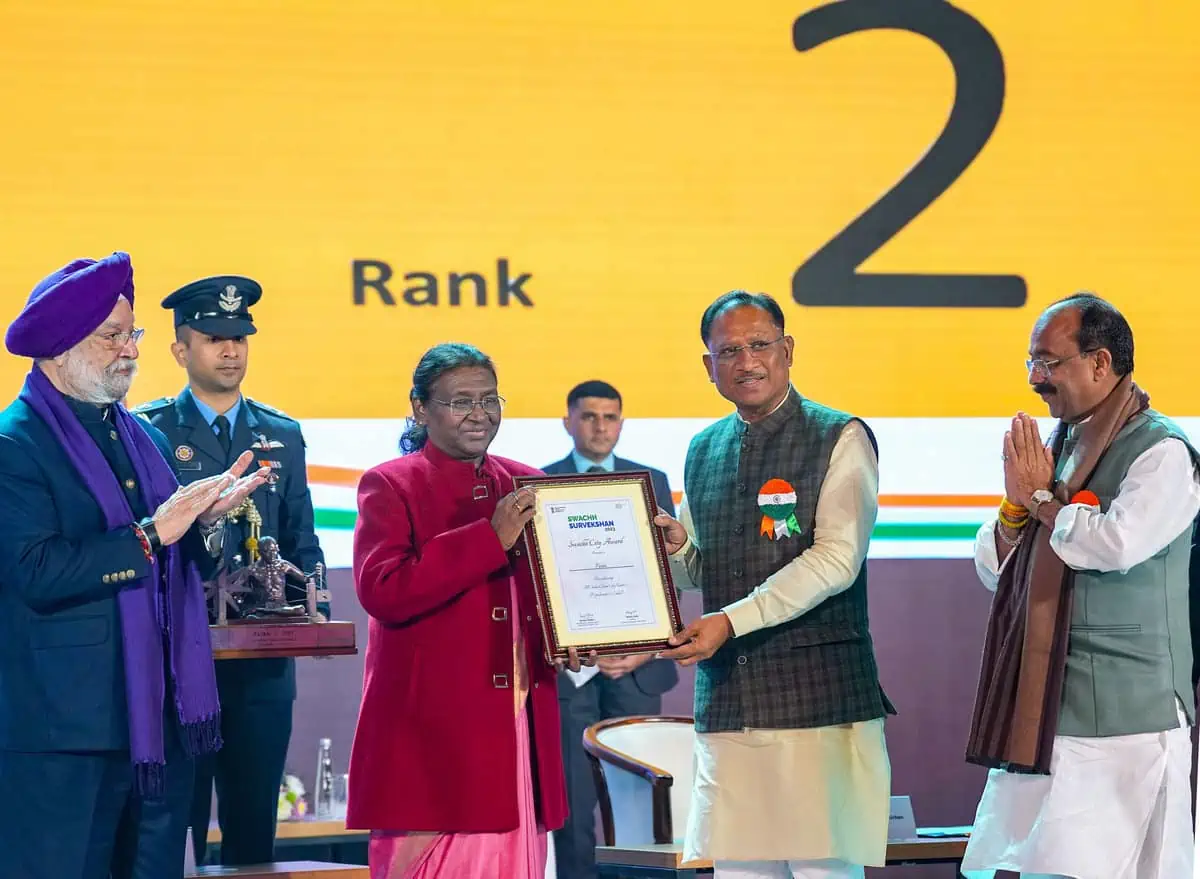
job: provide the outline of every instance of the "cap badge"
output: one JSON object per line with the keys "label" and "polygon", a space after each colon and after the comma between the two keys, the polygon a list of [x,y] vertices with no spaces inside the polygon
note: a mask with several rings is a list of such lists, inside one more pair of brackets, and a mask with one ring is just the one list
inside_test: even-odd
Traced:
{"label": "cap badge", "polygon": [[218,306],[225,312],[235,312],[240,309],[242,301],[242,297],[238,295],[237,287],[234,285],[228,285],[220,295]]}

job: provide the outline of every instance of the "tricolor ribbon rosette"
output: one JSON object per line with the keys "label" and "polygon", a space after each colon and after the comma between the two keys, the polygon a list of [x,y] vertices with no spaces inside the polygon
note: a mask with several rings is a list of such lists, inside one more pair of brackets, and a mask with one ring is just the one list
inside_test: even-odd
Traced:
{"label": "tricolor ribbon rosette", "polygon": [[794,514],[797,500],[795,489],[786,480],[771,478],[761,487],[758,494],[758,504],[763,514],[760,531],[770,539],[782,539],[794,534],[799,535],[801,528]]}

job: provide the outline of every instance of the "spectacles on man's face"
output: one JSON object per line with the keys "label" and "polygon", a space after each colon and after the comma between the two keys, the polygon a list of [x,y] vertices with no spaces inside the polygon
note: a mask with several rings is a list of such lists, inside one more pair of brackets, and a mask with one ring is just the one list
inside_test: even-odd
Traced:
{"label": "spectacles on man's face", "polygon": [[92,336],[99,339],[107,347],[114,350],[118,350],[122,349],[132,341],[136,345],[145,334],[145,328],[134,328],[128,332],[96,333]]}
{"label": "spectacles on man's face", "polygon": [[787,337],[783,335],[771,341],[758,340],[739,346],[725,346],[710,354],[720,363],[729,363],[735,361],[742,351],[747,351],[756,358],[761,358],[775,345],[783,341]]}
{"label": "spectacles on man's face", "polygon": [[1068,361],[1095,353],[1098,349],[1085,350],[1075,354],[1051,360],[1038,359],[1026,360],[1025,364],[1030,375],[1035,372],[1043,376],[1049,377],[1058,366]]}
{"label": "spectacles on man's face", "polygon": [[456,398],[449,400],[442,400],[431,397],[431,402],[447,407],[453,415],[463,418],[470,416],[477,405],[487,416],[494,416],[499,415],[505,404],[505,399],[497,395],[476,400],[469,398]]}

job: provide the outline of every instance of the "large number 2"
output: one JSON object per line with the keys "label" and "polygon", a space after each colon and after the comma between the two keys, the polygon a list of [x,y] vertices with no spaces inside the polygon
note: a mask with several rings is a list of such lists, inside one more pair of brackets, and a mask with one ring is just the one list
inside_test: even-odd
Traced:
{"label": "large number 2", "polygon": [[797,303],[810,306],[897,307],[1021,307],[1026,301],[1025,279],[1017,275],[863,274],[856,269],[949,188],[980,152],[994,130],[1003,108],[1005,85],[1004,59],[992,35],[974,17],[942,0],[839,0],[801,15],[792,26],[795,49],[805,52],[839,37],[873,29],[897,29],[923,35],[939,46],[952,63],[956,80],[955,100],[944,130],[918,163],[895,185],[799,267],[793,277],[793,297]]}

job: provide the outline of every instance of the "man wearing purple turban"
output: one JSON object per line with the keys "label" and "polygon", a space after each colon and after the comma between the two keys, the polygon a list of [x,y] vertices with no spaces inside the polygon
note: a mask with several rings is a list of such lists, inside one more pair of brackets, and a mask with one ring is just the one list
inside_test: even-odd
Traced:
{"label": "man wearing purple turban", "polygon": [[218,703],[201,576],[215,567],[225,514],[267,479],[266,467],[243,477],[253,457],[247,452],[226,472],[179,488],[165,436],[121,405],[136,372],[140,330],[134,326],[134,278],[128,254],[118,252],[102,260],[78,259],[39,282],[4,337],[8,352],[34,361],[19,396],[0,415],[0,876],[33,879],[168,879],[182,875],[194,757],[220,748]]}

